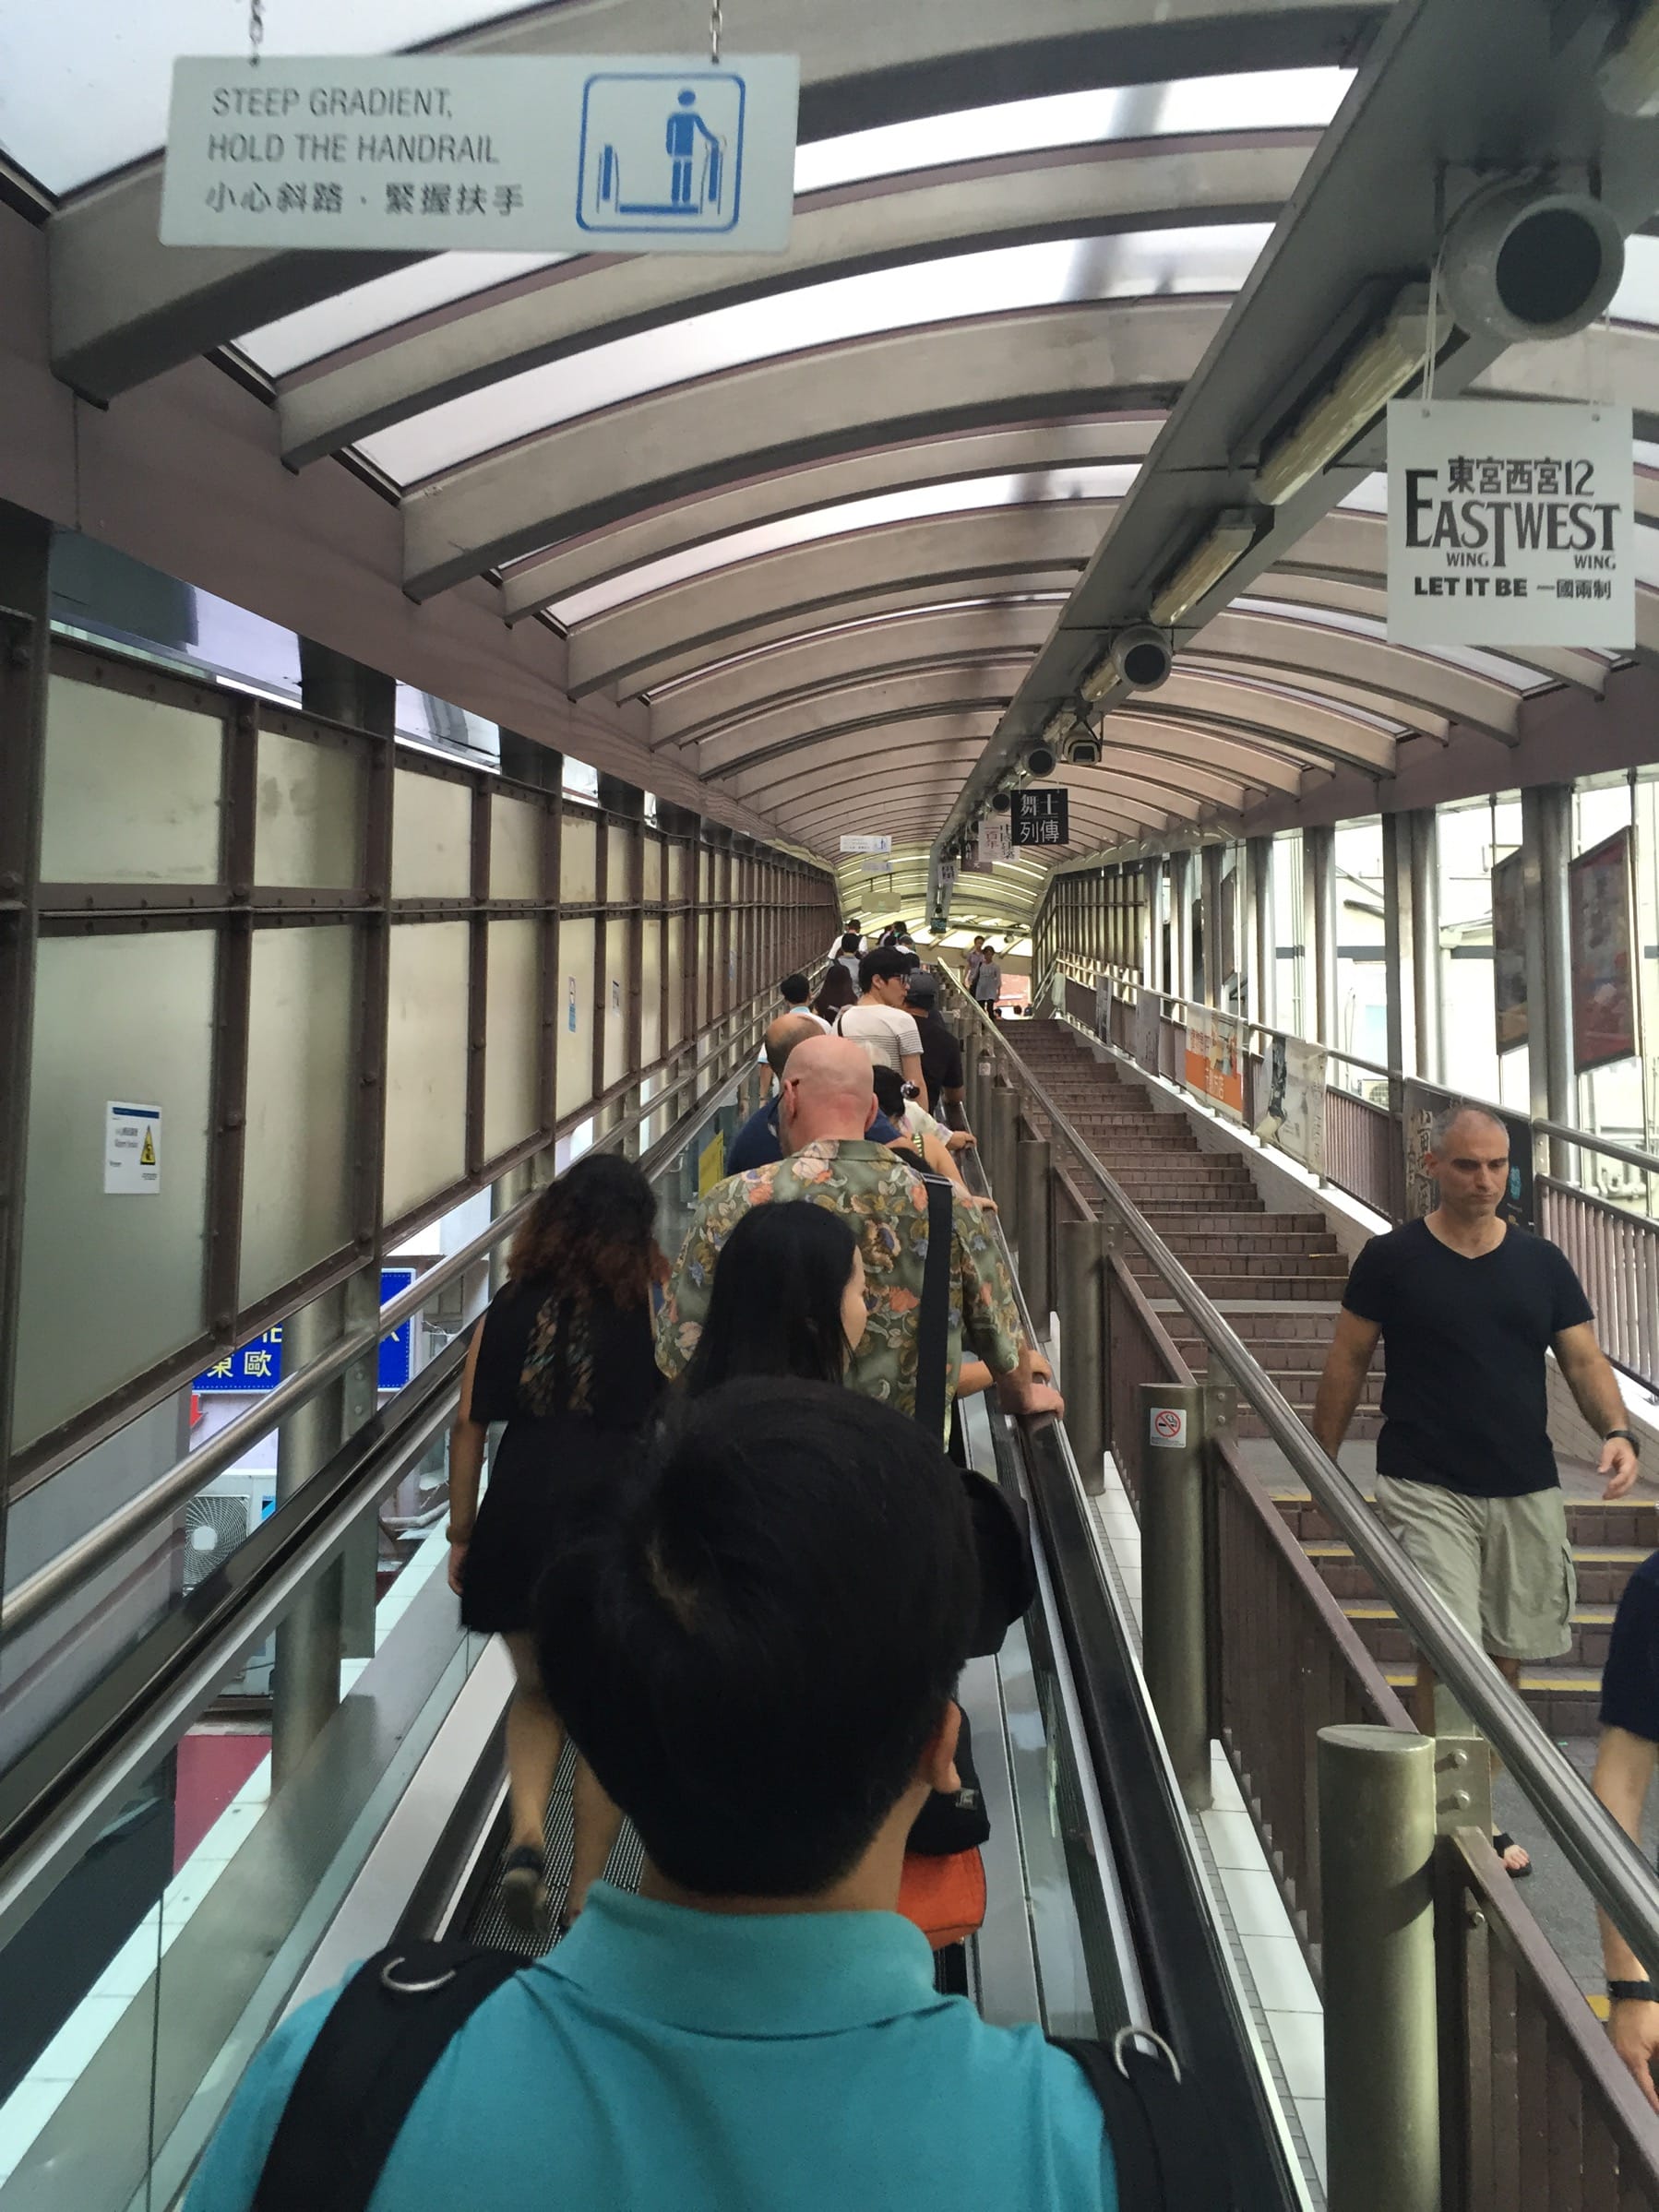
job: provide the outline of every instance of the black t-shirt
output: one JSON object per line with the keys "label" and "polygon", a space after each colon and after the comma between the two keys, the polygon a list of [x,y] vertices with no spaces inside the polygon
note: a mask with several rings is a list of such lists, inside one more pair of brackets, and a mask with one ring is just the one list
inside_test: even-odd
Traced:
{"label": "black t-shirt", "polygon": [[1558,1478],[1548,1432],[1545,1352],[1558,1332],[1593,1318],[1592,1309],[1565,1255],[1554,1244],[1511,1225],[1497,1248],[1473,1259],[1455,1253],[1418,1219],[1367,1243],[1354,1264],[1343,1299],[1346,1309],[1383,1328],[1386,1369],[1376,1468],[1382,1476],[1426,1482],[1481,1497],[1517,1496],[1554,1487]]}
{"label": "black t-shirt", "polygon": [[572,1299],[559,1285],[543,1278],[509,1283],[495,1297],[484,1317],[471,1399],[471,1419],[482,1424],[576,1413],[591,1417],[600,1428],[632,1428],[650,1417],[662,1385],[656,1364],[650,1305],[622,1311],[602,1293],[584,1302]]}
{"label": "black t-shirt", "polygon": [[1604,1727],[1617,1727],[1652,1742],[1659,1742],[1659,1552],[1654,1553],[1630,1576],[1617,1608],[1603,1679],[1600,1721]]}
{"label": "black t-shirt", "polygon": [[922,1043],[922,1065],[930,1110],[938,1117],[938,1105],[945,1090],[962,1088],[964,1082],[961,1047],[935,1008],[925,1012],[913,1006]]}

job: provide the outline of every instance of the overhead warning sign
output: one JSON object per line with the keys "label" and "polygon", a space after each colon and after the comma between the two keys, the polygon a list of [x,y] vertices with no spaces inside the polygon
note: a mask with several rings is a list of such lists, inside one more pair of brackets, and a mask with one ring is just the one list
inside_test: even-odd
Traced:
{"label": "overhead warning sign", "polygon": [[160,1195],[161,1181],[161,1107],[113,1101],[106,1104],[103,1185],[104,1195]]}
{"label": "overhead warning sign", "polygon": [[160,232],[162,244],[352,250],[587,251],[611,246],[636,251],[784,252],[790,240],[799,81],[798,57],[518,56],[185,57],[174,62]]}
{"label": "overhead warning sign", "polygon": [[1393,642],[1477,646],[1559,645],[1631,650],[1635,644],[1634,480],[1631,410],[1594,404],[1404,400],[1388,407],[1388,635]]}

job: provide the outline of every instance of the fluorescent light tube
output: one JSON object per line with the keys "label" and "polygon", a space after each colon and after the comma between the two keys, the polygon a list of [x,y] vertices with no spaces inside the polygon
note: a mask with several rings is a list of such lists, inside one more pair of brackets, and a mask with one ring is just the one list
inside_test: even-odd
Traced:
{"label": "fluorescent light tube", "polygon": [[[1395,396],[1423,370],[1428,348],[1427,286],[1416,283],[1400,292],[1385,322],[1346,359],[1330,387],[1310,403],[1292,427],[1262,458],[1253,486],[1254,497],[1270,506],[1284,503],[1344,450]],[[1442,309],[1436,317],[1442,329],[1450,327],[1450,318]]]}
{"label": "fluorescent light tube", "polygon": [[1159,589],[1150,608],[1150,621],[1162,628],[1176,624],[1218,584],[1256,541],[1258,517],[1250,508],[1223,509],[1208,534]]}

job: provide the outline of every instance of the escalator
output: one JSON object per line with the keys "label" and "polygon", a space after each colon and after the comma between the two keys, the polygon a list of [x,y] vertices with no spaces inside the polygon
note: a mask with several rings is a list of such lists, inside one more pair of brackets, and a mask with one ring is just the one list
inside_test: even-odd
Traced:
{"label": "escalator", "polygon": [[[247,1813],[246,1833],[209,1875],[187,1859],[158,1890],[153,1809],[179,1742],[233,1671],[451,1418],[463,1351],[460,1338],[0,1778],[0,1982],[66,1975],[71,1934],[113,1882],[144,1885],[145,1910],[110,1961],[108,1928],[76,1953],[74,2004],[49,2008],[50,2037],[0,2103],[0,2212],[161,2212],[176,2203],[247,2062],[278,2018],[392,1938],[449,1933],[531,1951],[498,1909],[504,1836],[503,1727],[512,1678],[501,1648],[460,1632],[435,1548],[417,1555],[395,1623],[305,1757]],[[1128,1624],[1100,1558],[1064,1432],[1051,1421],[1012,1422],[975,1400],[967,1413],[971,1457],[1028,1500],[1038,1553],[1040,1600],[995,1659],[972,1661],[961,1686],[991,1819],[985,1923],[965,1946],[938,1955],[938,1979],[1001,2025],[1035,2020],[1055,2035],[1113,2037],[1125,2028],[1152,2028],[1199,2078],[1234,2165],[1237,2201],[1262,2211],[1306,2203],[1179,1797],[1148,1707]],[[665,1240],[690,1202],[713,1120],[734,1120],[735,1083],[704,1100],[644,1157],[664,1203]],[[548,1865],[555,1897],[570,1867],[572,1758],[567,1749],[548,1820]],[[637,1884],[641,1854],[626,1825],[608,1878]]]}

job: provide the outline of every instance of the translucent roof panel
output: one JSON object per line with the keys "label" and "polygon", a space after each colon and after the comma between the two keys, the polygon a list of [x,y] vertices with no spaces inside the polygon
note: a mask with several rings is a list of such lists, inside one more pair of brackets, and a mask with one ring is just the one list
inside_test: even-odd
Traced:
{"label": "translucent roof panel", "polygon": [[818,625],[801,631],[791,638],[734,652],[722,659],[705,661],[689,673],[643,694],[650,700],[669,696],[682,686],[788,648],[853,631],[875,630],[889,624],[911,620],[923,616],[976,609],[1063,605],[1067,596],[1062,593],[1012,593],[992,599],[946,600],[892,613]]}
{"label": "translucent roof panel", "polygon": [[1619,287],[1607,311],[1613,320],[1653,326],[1659,324],[1659,237],[1638,233],[1627,238],[1625,272]]}
{"label": "translucent roof panel", "polygon": [[[22,0],[0,11],[0,147],[54,193],[67,193],[157,149],[164,140],[174,56],[246,53],[247,8],[236,0]],[[269,54],[316,55],[386,52],[414,45],[517,12],[512,6],[481,6],[474,0],[273,0],[267,12],[264,50]]]}
{"label": "translucent roof panel", "polygon": [[548,612],[567,628],[629,601],[742,560],[847,532],[922,517],[1030,502],[1121,498],[1139,471],[1134,464],[1114,464],[958,480],[844,503],[760,525],[641,565],[550,606]]}
{"label": "translucent roof panel", "polygon": [[1233,291],[1242,284],[1271,232],[1266,225],[1215,225],[1135,232],[1098,238],[1067,239],[901,265],[687,317],[666,327],[604,343],[447,402],[363,441],[364,452],[400,483],[412,483],[534,432],[670,385],[782,354],[924,324],[1068,302]]}
{"label": "translucent roof panel", "polygon": [[922,118],[803,146],[796,154],[795,190],[802,194],[857,180],[1060,146],[1130,141],[1161,136],[1269,128],[1322,128],[1334,114],[1353,76],[1338,68],[1310,68],[1174,80],[1120,89],[1095,89]]}
{"label": "translucent roof panel", "polygon": [[571,256],[561,255],[457,253],[436,254],[363,285],[353,287],[247,334],[236,342],[258,367],[276,377],[460,299],[492,289]]}
{"label": "translucent roof panel", "polygon": [[[1493,652],[1476,648],[1415,645],[1396,648],[1436,659],[1522,692],[1546,687],[1554,680]],[[1235,611],[1269,613],[1304,624],[1344,630],[1387,642],[1386,623],[1342,611],[1241,596],[1232,603]]]}

